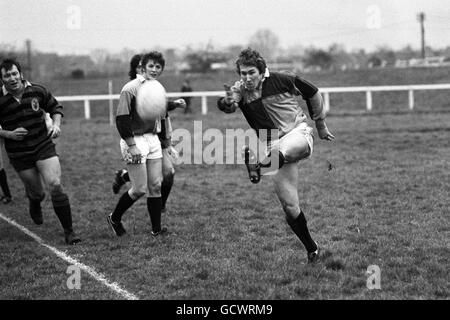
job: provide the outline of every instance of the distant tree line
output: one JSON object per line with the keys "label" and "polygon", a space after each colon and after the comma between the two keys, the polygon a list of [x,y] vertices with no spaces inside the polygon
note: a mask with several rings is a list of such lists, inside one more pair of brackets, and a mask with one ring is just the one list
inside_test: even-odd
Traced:
{"label": "distant tree line", "polygon": [[[225,47],[216,47],[211,43],[194,48],[189,46],[183,49],[167,48],[151,48],[147,50],[158,50],[164,52],[167,62],[167,71],[184,72],[196,72],[200,73],[234,68],[234,60],[240,51],[248,46],[255,48],[261,52],[275,69],[296,69],[306,72],[326,70],[339,70],[395,66],[396,60],[406,60],[421,57],[420,48],[414,49],[409,45],[399,50],[394,50],[385,45],[381,45],[375,50],[368,52],[363,49],[348,51],[342,44],[332,44],[327,48],[305,47],[297,44],[287,48],[281,48],[278,36],[268,29],[261,29],[251,36],[247,45],[232,45]],[[87,55],[63,55],[32,51],[30,67],[27,62],[27,52],[4,44],[0,44],[0,58],[9,57],[15,57],[21,61],[25,71],[38,78],[70,78],[77,79],[119,76],[127,73],[129,60],[137,51],[125,48],[118,53],[112,53],[105,49],[94,49]],[[443,56],[450,57],[450,46],[443,49],[426,48],[426,56]]]}

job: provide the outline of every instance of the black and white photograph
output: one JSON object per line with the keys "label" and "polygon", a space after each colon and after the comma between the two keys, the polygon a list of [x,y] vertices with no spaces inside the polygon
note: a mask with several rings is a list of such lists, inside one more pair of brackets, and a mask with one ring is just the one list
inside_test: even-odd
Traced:
{"label": "black and white photograph", "polygon": [[297,311],[305,301],[450,300],[450,5],[445,0],[163,0],[0,0],[0,301],[33,300],[143,300],[169,303],[161,307],[165,315],[182,319],[248,316],[269,319],[281,314],[284,305]]}

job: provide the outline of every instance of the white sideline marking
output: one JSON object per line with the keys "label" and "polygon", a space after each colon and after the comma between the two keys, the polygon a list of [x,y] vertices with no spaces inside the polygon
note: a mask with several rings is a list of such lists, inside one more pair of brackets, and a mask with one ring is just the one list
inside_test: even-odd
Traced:
{"label": "white sideline marking", "polygon": [[66,254],[51,246],[47,244],[38,236],[23,226],[19,224],[13,220],[7,217],[0,213],[0,218],[1,218],[10,224],[14,226],[32,238],[42,246],[46,247],[48,249],[58,256],[58,257],[72,265],[75,265],[86,272],[90,275],[96,280],[100,282],[114,291],[128,300],[139,300],[139,298],[133,294],[123,289],[116,283],[112,283],[105,278],[105,276],[99,273],[92,268],[82,263]]}

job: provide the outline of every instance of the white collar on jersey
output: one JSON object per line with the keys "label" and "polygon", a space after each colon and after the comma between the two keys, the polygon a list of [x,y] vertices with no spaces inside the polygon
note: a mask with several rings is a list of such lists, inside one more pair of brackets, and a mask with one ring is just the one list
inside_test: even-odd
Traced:
{"label": "white collar on jersey", "polygon": [[146,80],[145,77],[140,74],[136,74],[136,79],[137,79],[142,83]]}
{"label": "white collar on jersey", "polygon": [[[5,96],[9,93],[6,88],[4,84],[2,87],[2,90],[4,96]],[[32,85],[31,84],[30,82],[26,80],[22,80],[22,81],[24,84],[25,88]]]}

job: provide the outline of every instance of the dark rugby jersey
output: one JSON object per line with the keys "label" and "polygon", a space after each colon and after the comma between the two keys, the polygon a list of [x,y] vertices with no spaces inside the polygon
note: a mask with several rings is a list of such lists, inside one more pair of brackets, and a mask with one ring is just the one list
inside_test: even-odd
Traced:
{"label": "dark rugby jersey", "polygon": [[47,131],[45,120],[45,113],[52,115],[56,113],[63,115],[62,107],[47,89],[40,85],[24,81],[25,88],[20,102],[9,93],[8,93],[4,85],[0,91],[0,125],[3,130],[13,131],[20,127],[27,129],[28,133],[23,140],[18,141],[10,139],[5,139],[5,148],[10,158],[20,158],[32,154],[53,143]]}
{"label": "dark rugby jersey", "polygon": [[[231,89],[235,98],[239,103],[240,108],[250,126],[257,131],[261,129],[278,129],[280,138],[287,133],[300,123],[306,121],[306,116],[299,104],[298,97],[300,96],[305,100],[314,96],[318,91],[317,87],[305,80],[293,74],[274,72],[269,73],[267,69],[261,85],[255,90],[247,90],[242,81],[237,81]],[[322,106],[320,110],[308,108],[312,120],[325,119],[325,113]],[[218,101],[218,107],[223,111],[227,111],[227,107],[222,97]]]}

